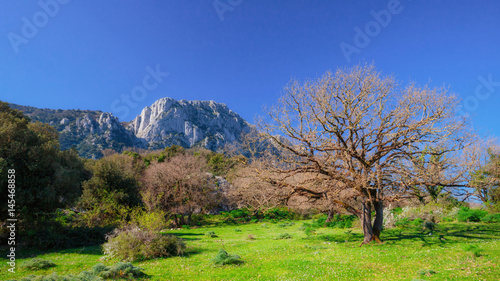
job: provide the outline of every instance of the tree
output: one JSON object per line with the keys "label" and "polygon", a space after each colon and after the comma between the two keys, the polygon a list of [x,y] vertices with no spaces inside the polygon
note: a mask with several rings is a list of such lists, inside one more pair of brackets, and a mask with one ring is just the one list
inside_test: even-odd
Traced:
{"label": "tree", "polygon": [[[461,150],[474,141],[465,118],[456,117],[454,110],[458,103],[457,99],[443,88],[417,87],[414,83],[402,88],[392,77],[382,75],[372,66],[362,65],[326,73],[321,78],[303,83],[293,81],[284,88],[284,92],[277,105],[267,110],[269,119],[260,122],[260,128],[265,138],[269,139],[283,150],[280,155],[268,158],[267,170],[272,173],[266,180],[288,191],[288,196],[303,195],[312,199],[326,198],[334,204],[359,217],[363,226],[364,237],[363,244],[373,241],[380,242],[380,234],[382,230],[384,202],[404,197],[414,185],[439,186],[463,186],[465,172],[459,170],[458,162],[449,164],[437,173],[443,177],[418,177],[414,159],[421,155],[445,155],[456,160]],[[372,224],[372,210],[376,213]]]}
{"label": "tree", "polygon": [[121,154],[115,154],[98,160],[90,160],[88,166],[92,173],[92,177],[83,183],[83,193],[79,200],[78,205],[81,209],[85,210],[85,221],[90,226],[105,226],[118,224],[124,221],[132,208],[141,204],[139,192],[139,180],[141,176],[142,168],[141,166],[142,162],[130,156]]}
{"label": "tree", "polygon": [[171,158],[166,162],[157,163],[153,164],[147,169],[143,178],[143,185],[141,191],[144,204],[149,211],[161,210],[166,212],[173,217],[176,226],[180,226],[184,224],[190,224],[192,213],[209,210],[217,205],[217,200],[219,195],[216,191],[215,184],[211,182],[211,178],[207,172],[208,168],[206,164],[205,159],[185,154],[181,154]]}
{"label": "tree", "polygon": [[471,184],[475,189],[477,197],[485,204],[489,205],[493,210],[500,211],[500,153],[496,152],[490,148],[487,152],[488,154],[488,159],[486,163],[481,167],[474,172]]}
{"label": "tree", "polygon": [[[7,103],[0,102],[0,184],[2,188],[0,192],[1,198],[7,198],[7,174],[10,169],[15,169],[15,209],[18,216],[24,221],[35,220],[39,215],[52,212],[57,208],[65,207],[74,202],[81,192],[80,182],[85,179],[85,175],[82,162],[74,151],[60,151],[57,131],[53,127],[38,122],[34,123],[20,111],[10,108]],[[3,200],[0,204],[0,219],[4,219],[7,214],[7,200]]]}

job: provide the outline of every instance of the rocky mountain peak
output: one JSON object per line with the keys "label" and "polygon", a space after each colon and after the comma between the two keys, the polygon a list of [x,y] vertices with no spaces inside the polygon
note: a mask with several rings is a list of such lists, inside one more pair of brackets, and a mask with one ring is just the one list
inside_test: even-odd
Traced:
{"label": "rocky mountain peak", "polygon": [[171,98],[162,98],[153,103],[152,105],[144,108],[141,113],[128,125],[128,129],[134,133],[137,137],[145,140],[148,144],[148,148],[154,149],[161,148],[175,144],[187,147],[199,146],[214,150],[221,148],[227,142],[235,141],[243,131],[248,130],[249,124],[224,104],[211,101],[192,101],[182,100],[178,101]]}

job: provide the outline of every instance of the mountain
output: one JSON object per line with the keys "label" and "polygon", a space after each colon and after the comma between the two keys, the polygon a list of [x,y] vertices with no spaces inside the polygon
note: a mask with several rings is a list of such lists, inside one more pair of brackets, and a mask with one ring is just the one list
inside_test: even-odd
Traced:
{"label": "mountain", "polygon": [[12,108],[20,110],[34,121],[46,123],[56,128],[59,133],[59,139],[62,151],[74,147],[79,151],[80,156],[94,159],[102,157],[102,151],[105,149],[112,149],[117,151],[121,151],[127,147],[143,147],[144,145],[141,140],[137,138],[120,123],[119,120],[110,113],[100,111],[84,110],[80,110],[42,109],[28,106],[24,106],[13,104],[8,104]]}
{"label": "mountain", "polygon": [[187,147],[203,147],[215,151],[223,146],[228,142],[236,141],[242,132],[246,132],[250,129],[249,124],[237,114],[231,110],[224,104],[211,101],[189,101],[183,100],[179,101],[169,98],[162,98],[151,105],[143,109],[141,113],[129,124],[128,129],[134,133],[137,137],[145,140],[149,149],[154,149],[163,148],[175,144]]}
{"label": "mountain", "polygon": [[20,110],[34,121],[39,121],[53,126],[60,132],[60,143],[63,150],[75,147],[79,152],[80,156],[87,158],[101,158],[103,149],[112,149],[119,152],[130,147],[150,149],[160,149],[176,144],[187,148],[194,147],[202,147],[216,151],[222,148],[226,143],[236,141],[242,132],[248,132],[251,125],[224,104],[211,101],[179,101],[169,98],[163,98],[143,109],[140,115],[130,122],[121,122],[110,113],[90,110],[65,110],[43,109],[13,104],[9,104],[12,108]]}

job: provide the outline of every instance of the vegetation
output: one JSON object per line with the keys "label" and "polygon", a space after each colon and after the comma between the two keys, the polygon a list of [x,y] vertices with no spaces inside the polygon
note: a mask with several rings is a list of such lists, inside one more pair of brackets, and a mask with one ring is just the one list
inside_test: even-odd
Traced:
{"label": "vegetation", "polygon": [[170,235],[165,235],[149,230],[142,230],[136,227],[131,227],[123,229],[116,230],[110,235],[108,237],[108,241],[103,246],[103,253],[109,258],[116,258],[122,261],[136,261],[152,259],[162,257],[166,257],[180,255],[184,252],[185,246],[184,242],[177,237]]}
{"label": "vegetation", "polygon": [[[260,123],[263,137],[270,140],[283,150],[279,155],[269,154],[262,163],[263,169],[260,173],[262,179],[279,187],[284,193],[285,200],[289,200],[295,196],[307,196],[318,201],[326,200],[335,207],[341,208],[360,218],[364,231],[363,245],[373,241],[380,242],[380,234],[383,228],[383,215],[384,203],[408,194],[409,188],[417,185],[434,186],[461,187],[469,175],[462,153],[463,148],[471,146],[475,138],[469,131],[466,121],[456,117],[454,109],[458,104],[458,100],[444,89],[432,89],[427,86],[417,87],[414,83],[402,88],[392,77],[384,77],[371,66],[356,66],[351,68],[339,69],[334,73],[327,72],[321,78],[303,83],[293,81],[286,88],[278,104],[267,111],[269,119]],[[466,159],[471,163],[475,159]],[[372,221],[372,210],[375,217]],[[421,156],[415,160],[415,155]],[[440,162],[446,160],[445,165]]]}
{"label": "vegetation", "polygon": [[[241,143],[227,146],[224,152],[214,152],[199,148],[187,149],[176,145],[155,151],[129,151],[99,150],[103,157],[97,160],[79,158],[75,149],[61,151],[58,132],[54,127],[31,120],[20,112],[0,102],[0,185],[16,184],[16,194],[0,189],[1,198],[10,198],[0,203],[0,239],[5,240],[11,235],[6,227],[8,218],[17,218],[16,230],[20,243],[16,245],[17,279],[28,280],[92,280],[115,279],[189,280],[210,279],[274,279],[278,276],[292,280],[373,279],[400,279],[405,278],[494,280],[500,273],[497,266],[500,257],[499,148],[491,144],[479,143],[464,120],[456,118],[452,109],[457,100],[443,89],[420,88],[412,84],[403,88],[390,77],[384,77],[371,66],[356,66],[305,83],[291,82],[278,105],[269,110],[270,119],[260,124],[260,132],[254,130],[243,136]],[[12,278],[2,261],[0,279]],[[481,200],[481,205],[466,202],[469,197]],[[1,246],[0,251],[10,251],[9,247]],[[13,168],[16,178],[8,177]]]}
{"label": "vegetation", "polygon": [[[286,280],[409,280],[415,279],[436,280],[496,280],[500,273],[500,243],[499,224],[447,222],[439,223],[431,235],[420,227],[388,228],[383,233],[384,244],[373,243],[359,248],[359,240],[363,238],[362,228],[341,228],[321,227],[317,229],[315,235],[308,236],[300,229],[301,223],[287,228],[286,232],[293,236],[291,239],[275,240],[277,233],[283,232],[283,228],[278,226],[281,222],[266,222],[267,228],[262,227],[262,223],[249,223],[234,225],[207,226],[200,228],[169,230],[164,232],[184,239],[187,247],[183,256],[178,256],[133,262],[134,266],[144,268],[143,272],[150,276],[149,280],[274,280],[277,276]],[[91,271],[93,266],[101,262],[103,255],[100,246],[69,249],[64,251],[37,253],[31,251],[18,253],[18,262],[29,260],[34,255],[40,258],[54,261],[58,266],[37,271],[36,275],[49,275],[55,272],[60,273],[77,275],[83,271]],[[238,254],[244,262],[238,266],[212,266],[214,258],[222,247],[230,255]],[[15,275],[9,275],[4,257],[0,264],[0,281],[11,278],[18,279],[33,274],[32,271],[18,268]],[[481,250],[479,258],[467,247],[472,244]],[[423,270],[432,270],[436,273],[431,276],[421,276],[419,272]],[[214,239],[203,235],[209,231],[215,232],[220,237]],[[113,259],[103,261],[109,267],[120,260]],[[246,238],[250,235],[257,239],[250,240]],[[237,227],[242,232],[234,232]],[[311,224],[312,220],[302,221]]]}
{"label": "vegetation", "polygon": [[20,266],[21,268],[25,268],[26,269],[35,271],[36,270],[45,269],[50,268],[56,266],[52,261],[36,258],[23,262]]}
{"label": "vegetation", "polygon": [[218,253],[216,255],[212,260],[215,266],[220,266],[232,264],[239,264],[243,263],[239,255],[231,255],[227,253],[224,249],[220,249]]}
{"label": "vegetation", "polygon": [[134,280],[141,279],[148,276],[142,270],[142,268],[133,266],[131,263],[122,263],[120,262],[112,266],[105,266],[104,264],[100,263],[92,267],[91,271],[84,271],[77,275],[66,275],[60,276],[55,273],[48,275],[40,275],[38,276],[32,275],[22,278],[21,281],[101,281],[107,279]]}

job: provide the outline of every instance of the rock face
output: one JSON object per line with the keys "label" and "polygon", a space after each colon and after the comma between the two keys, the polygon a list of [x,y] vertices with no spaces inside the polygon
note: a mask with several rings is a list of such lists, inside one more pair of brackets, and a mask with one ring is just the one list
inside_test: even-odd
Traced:
{"label": "rock face", "polygon": [[236,141],[242,132],[250,131],[250,125],[237,114],[229,109],[226,105],[212,101],[179,101],[169,98],[163,98],[143,109],[140,115],[128,124],[121,122],[110,113],[87,110],[64,110],[42,109],[32,107],[10,104],[11,107],[22,111],[34,121],[39,121],[53,126],[60,132],[60,143],[63,150],[75,147],[79,152],[80,156],[88,158],[101,158],[103,149],[112,149],[120,152],[129,147],[152,149],[161,149],[176,144],[187,148],[194,147],[202,147],[216,151],[223,147],[226,143]]}
{"label": "rock face", "polygon": [[146,142],[149,149],[154,149],[163,148],[175,144],[187,147],[204,147],[214,151],[224,146],[225,143],[237,140],[241,133],[248,131],[251,126],[237,114],[228,108],[225,104],[217,103],[213,101],[189,101],[183,100],[179,101],[169,98],[162,98],[151,105],[143,109],[141,113],[129,124],[128,129],[134,133],[134,135]]}

